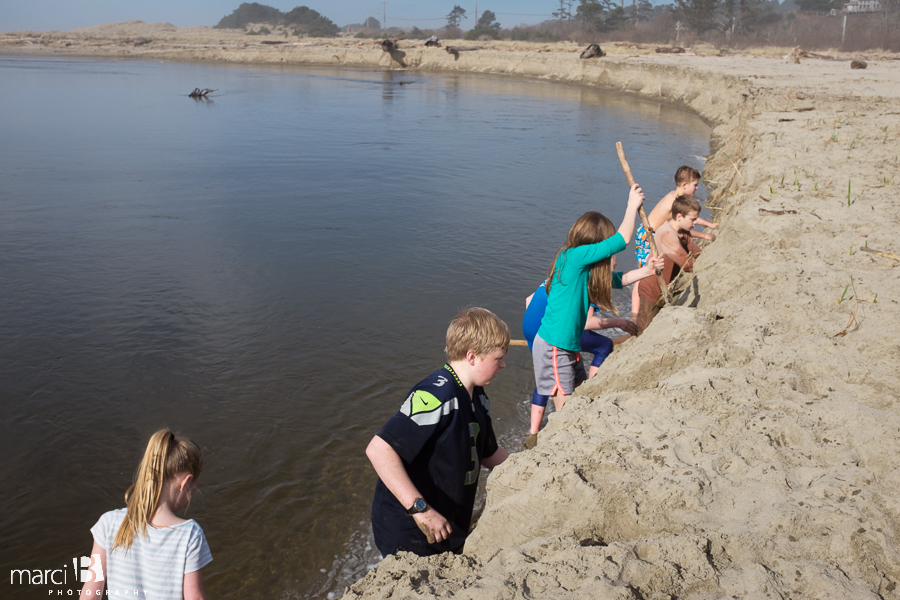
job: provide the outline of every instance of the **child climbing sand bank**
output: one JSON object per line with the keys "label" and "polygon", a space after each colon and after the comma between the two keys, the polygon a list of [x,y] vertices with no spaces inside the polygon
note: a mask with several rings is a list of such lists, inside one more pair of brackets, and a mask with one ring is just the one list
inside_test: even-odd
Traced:
{"label": "child climbing sand bank", "polygon": [[602,214],[592,211],[581,216],[570,229],[566,242],[560,250],[550,268],[546,284],[548,296],[547,307],[533,345],[533,359],[537,394],[552,396],[557,411],[562,408],[568,395],[574,391],[578,369],[578,354],[581,349],[580,341],[587,318],[591,299],[603,309],[618,314],[611,300],[612,272],[610,256],[625,249],[627,240],[631,237],[637,212],[645,197],[640,187],[635,183],[630,192],[625,216],[618,230]]}
{"label": "child climbing sand bank", "polygon": [[[691,232],[698,219],[701,204],[692,196],[679,196],[673,203],[670,219],[663,224],[655,233],[655,239],[659,252],[666,260],[666,265],[663,271],[663,279],[667,285],[676,277],[681,270],[692,272],[694,260],[700,255],[701,250],[692,239]],[[640,302],[637,317],[637,323],[640,333],[646,328],[660,310],[662,292],[656,279],[651,277],[640,286],[639,294]]]}
{"label": "child climbing sand bank", "polygon": [[[629,319],[601,317],[596,311],[595,299],[591,298],[591,303],[580,343],[581,351],[593,354],[588,375],[584,377],[583,368],[576,367],[576,387],[587,378],[593,377],[605,360],[613,351],[614,345],[638,333],[636,324]],[[522,325],[524,335],[531,350],[547,306],[548,298],[546,290],[546,282],[543,282],[532,295],[526,298],[526,309]],[[644,267],[624,273],[619,271],[612,273],[612,287],[618,289],[654,274],[656,268],[663,268],[665,261],[661,258],[650,258]],[[532,397],[532,403],[529,434],[524,444],[526,450],[536,445],[538,432],[544,416],[549,396],[540,394],[535,390]],[[599,329],[619,328],[627,333],[616,341],[597,332]],[[611,268],[615,270],[616,260],[614,255],[611,259]]]}
{"label": "child climbing sand bank", "polygon": [[[676,170],[675,177],[676,189],[668,193],[660,200],[649,214],[647,218],[652,231],[648,233],[640,221],[636,227],[634,237],[636,258],[638,267],[644,266],[651,253],[649,236],[654,234],[665,222],[671,218],[673,203],[678,196],[693,196],[699,186],[701,177],[697,170],[687,166],[681,166]],[[639,288],[641,284],[637,283],[633,286],[632,297],[632,313],[636,314],[639,309]],[[711,241],[715,239],[714,235],[691,230],[690,236]],[[699,214],[695,224],[712,229],[718,228],[718,224],[701,219]]]}

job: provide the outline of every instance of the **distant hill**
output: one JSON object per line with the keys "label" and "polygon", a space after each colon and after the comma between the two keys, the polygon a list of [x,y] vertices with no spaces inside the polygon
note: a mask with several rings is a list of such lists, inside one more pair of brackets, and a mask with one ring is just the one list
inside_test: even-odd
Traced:
{"label": "distant hill", "polygon": [[314,10],[304,6],[298,6],[285,14],[275,7],[254,3],[243,3],[229,15],[222,18],[215,28],[224,29],[244,29],[250,24],[261,24],[282,25],[291,29],[297,34],[304,34],[315,37],[330,37],[338,35],[339,29],[331,20]]}

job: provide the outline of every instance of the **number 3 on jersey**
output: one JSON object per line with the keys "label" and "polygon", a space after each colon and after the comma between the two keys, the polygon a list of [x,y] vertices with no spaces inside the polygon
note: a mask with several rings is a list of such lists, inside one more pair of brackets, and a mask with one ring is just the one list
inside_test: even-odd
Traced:
{"label": "number 3 on jersey", "polygon": [[465,479],[465,485],[469,485],[477,483],[478,479],[480,466],[478,462],[478,458],[476,444],[478,435],[480,431],[480,425],[476,422],[471,422],[467,425],[469,426],[470,437],[472,438],[471,455],[473,466],[472,470],[466,472]]}

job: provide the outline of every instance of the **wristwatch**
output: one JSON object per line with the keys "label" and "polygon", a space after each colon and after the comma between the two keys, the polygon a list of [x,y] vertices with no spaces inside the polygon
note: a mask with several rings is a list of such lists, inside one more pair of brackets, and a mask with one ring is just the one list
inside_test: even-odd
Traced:
{"label": "wristwatch", "polygon": [[410,516],[420,513],[424,512],[428,509],[428,505],[426,501],[422,498],[417,498],[415,500],[410,508],[406,510],[406,514]]}

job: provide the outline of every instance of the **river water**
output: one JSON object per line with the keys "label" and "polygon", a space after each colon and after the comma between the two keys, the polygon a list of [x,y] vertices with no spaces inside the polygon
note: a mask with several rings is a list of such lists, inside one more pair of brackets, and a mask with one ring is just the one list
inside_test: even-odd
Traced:
{"label": "river water", "polygon": [[[380,559],[372,544],[367,515],[375,476],[362,451],[414,383],[442,365],[445,326],[459,309],[472,304],[494,310],[519,338],[525,297],[534,290],[574,220],[586,210],[597,209],[619,223],[628,192],[613,146],[623,141],[636,177],[652,202],[673,188],[672,175],[680,163],[702,168],[711,130],[695,116],[655,102],[557,83],[460,74],[227,66],[162,62],[0,57],[0,485],[0,561],[6,569],[59,569],[66,564],[67,585],[14,584],[3,597],[28,598],[73,588],[72,559],[91,550],[90,528],[104,511],[120,507],[148,435],[164,425],[195,439],[204,450],[205,468],[188,514],[203,526],[215,560],[202,571],[209,597],[236,599],[334,597]],[[526,432],[532,376],[528,350],[512,347],[504,371],[488,389],[500,443],[517,451]],[[186,97],[194,87],[218,89],[204,102]],[[635,265],[630,248],[619,258],[622,268]],[[615,301],[627,308],[627,289]]]}

